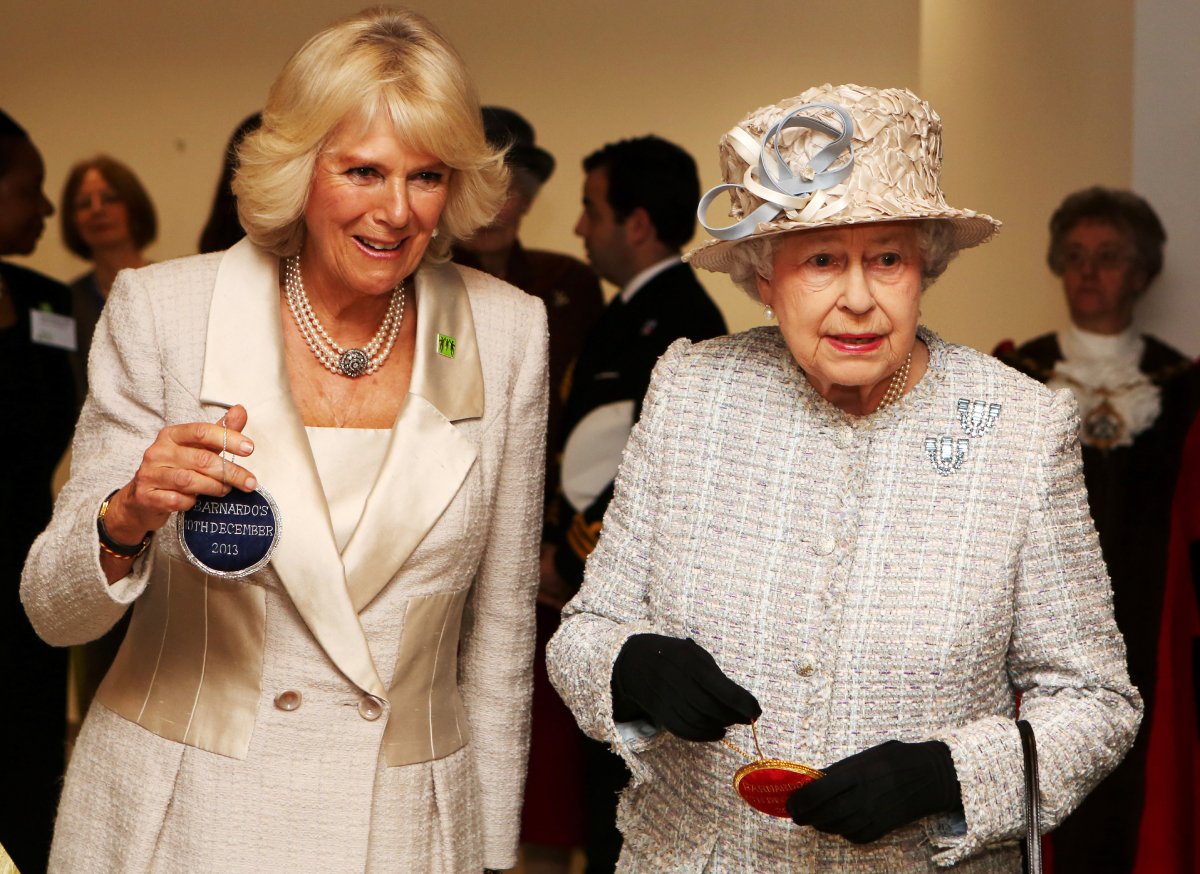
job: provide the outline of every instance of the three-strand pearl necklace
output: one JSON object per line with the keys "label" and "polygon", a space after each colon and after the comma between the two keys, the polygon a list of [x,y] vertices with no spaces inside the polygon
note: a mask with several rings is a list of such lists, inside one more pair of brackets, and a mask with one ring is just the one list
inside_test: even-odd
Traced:
{"label": "three-strand pearl necklace", "polygon": [[287,303],[300,333],[319,362],[332,373],[351,378],[373,374],[384,364],[390,353],[403,321],[406,294],[404,280],[393,289],[387,310],[379,328],[369,343],[362,347],[345,349],[331,338],[314,313],[304,286],[298,255],[285,259],[284,280]]}

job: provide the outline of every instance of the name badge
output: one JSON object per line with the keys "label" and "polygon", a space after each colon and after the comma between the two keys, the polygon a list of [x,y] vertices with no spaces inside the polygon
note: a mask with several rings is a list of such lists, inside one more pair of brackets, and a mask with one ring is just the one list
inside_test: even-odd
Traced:
{"label": "name badge", "polygon": [[35,343],[71,351],[77,350],[76,321],[72,317],[38,309],[30,309],[31,340]]}
{"label": "name badge", "polygon": [[281,519],[275,500],[261,487],[250,493],[233,490],[224,497],[199,496],[194,506],[178,516],[178,533],[181,546],[187,560],[207,574],[227,578],[241,578],[254,573],[267,565],[279,540]]}

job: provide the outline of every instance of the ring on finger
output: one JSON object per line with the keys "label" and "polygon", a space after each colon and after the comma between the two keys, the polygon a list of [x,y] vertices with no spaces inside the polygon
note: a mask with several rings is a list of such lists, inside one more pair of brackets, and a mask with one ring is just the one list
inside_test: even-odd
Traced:
{"label": "ring on finger", "polygon": [[222,487],[228,487],[227,474],[225,454],[227,450],[227,414],[220,419],[223,427],[222,442],[222,446],[220,458],[222,469]]}

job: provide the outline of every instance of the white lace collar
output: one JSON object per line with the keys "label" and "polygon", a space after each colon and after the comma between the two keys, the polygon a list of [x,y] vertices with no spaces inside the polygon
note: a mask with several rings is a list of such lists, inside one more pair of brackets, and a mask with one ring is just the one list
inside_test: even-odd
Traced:
{"label": "white lace collar", "polygon": [[1144,349],[1144,340],[1131,329],[1116,335],[1101,335],[1084,331],[1073,325],[1057,335],[1063,360],[1058,362],[1048,384],[1052,389],[1069,388],[1077,400],[1081,418],[1080,440],[1086,445],[1106,449],[1132,445],[1138,435],[1153,425],[1161,410],[1161,392],[1139,368]]}

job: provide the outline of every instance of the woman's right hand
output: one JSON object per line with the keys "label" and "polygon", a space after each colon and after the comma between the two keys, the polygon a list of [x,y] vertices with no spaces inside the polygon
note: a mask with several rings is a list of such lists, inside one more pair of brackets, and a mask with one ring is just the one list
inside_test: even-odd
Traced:
{"label": "woman's right hand", "polygon": [[614,719],[619,722],[643,718],[685,740],[714,741],[724,737],[726,727],[736,723],[749,724],[761,716],[761,709],[754,695],[725,675],[709,652],[692,640],[645,633],[631,636],[624,644],[614,664],[611,681]]}
{"label": "woman's right hand", "polygon": [[[216,423],[195,422],[168,426],[162,429],[143,456],[142,462],[132,479],[111,498],[103,525],[110,538],[124,544],[137,544],[150,532],[162,528],[172,513],[191,509],[199,495],[223,496],[233,488],[248,492],[257,486],[256,480],[248,470],[221,457],[222,447],[229,454],[246,457],[253,452],[253,443],[242,433],[248,417],[244,407],[236,404]],[[117,565],[123,576],[128,573],[128,561]],[[102,553],[102,562],[111,556]]]}

